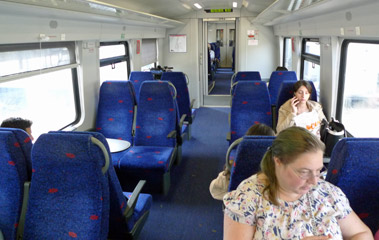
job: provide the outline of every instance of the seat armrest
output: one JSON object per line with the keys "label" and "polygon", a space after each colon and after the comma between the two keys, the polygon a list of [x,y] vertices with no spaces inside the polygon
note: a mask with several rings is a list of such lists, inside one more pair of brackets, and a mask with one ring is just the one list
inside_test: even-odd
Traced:
{"label": "seat armrest", "polygon": [[230,172],[232,167],[232,163],[229,160],[230,154],[233,149],[243,140],[243,136],[242,138],[236,139],[229,147],[227,151],[225,162],[226,169]]}
{"label": "seat armrest", "polygon": [[226,140],[229,141],[231,140],[231,132],[228,132],[227,135]]}
{"label": "seat armrest", "polygon": [[132,215],[134,211],[134,209],[138,200],[139,195],[143,187],[146,183],[146,180],[140,180],[137,185],[134,189],[131,196],[127,202],[127,204],[126,208],[124,212],[124,217],[127,219],[129,219]]}
{"label": "seat armrest", "polygon": [[27,210],[27,202],[28,204],[30,186],[31,182],[28,181],[24,183],[24,189],[22,206],[19,223],[17,231],[17,239],[23,239],[24,228],[25,222],[25,218]]}
{"label": "seat armrest", "polygon": [[197,99],[192,99],[190,103],[190,109],[192,109],[194,104],[196,100]]}
{"label": "seat armrest", "polygon": [[188,114],[183,114],[180,119],[179,122],[179,127],[181,128],[183,125],[185,119],[187,115]]}
{"label": "seat armrest", "polygon": [[167,138],[175,138],[176,136],[176,130],[172,130],[167,136]]}

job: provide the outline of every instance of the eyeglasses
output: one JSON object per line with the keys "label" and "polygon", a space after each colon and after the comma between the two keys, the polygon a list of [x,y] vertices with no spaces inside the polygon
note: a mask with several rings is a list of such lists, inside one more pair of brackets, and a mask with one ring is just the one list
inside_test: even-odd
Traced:
{"label": "eyeglasses", "polygon": [[303,170],[296,170],[291,167],[290,167],[295,173],[298,177],[304,180],[309,180],[309,179],[317,177],[318,178],[320,177],[322,172],[327,169],[325,167],[325,166],[319,171],[315,171],[318,173],[314,174],[313,171],[305,169]]}

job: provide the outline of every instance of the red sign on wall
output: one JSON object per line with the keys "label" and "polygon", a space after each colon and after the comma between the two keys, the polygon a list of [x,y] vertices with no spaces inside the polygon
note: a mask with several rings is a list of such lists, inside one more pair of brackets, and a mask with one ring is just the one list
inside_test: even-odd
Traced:
{"label": "red sign on wall", "polygon": [[136,54],[140,54],[140,40],[137,40],[136,53]]}

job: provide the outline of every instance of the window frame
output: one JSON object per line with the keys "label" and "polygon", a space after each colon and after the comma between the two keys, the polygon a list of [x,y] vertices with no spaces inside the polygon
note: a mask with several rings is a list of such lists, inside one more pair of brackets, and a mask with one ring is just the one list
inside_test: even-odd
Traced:
{"label": "window frame", "polygon": [[[351,43],[359,43],[374,44],[378,44],[379,46],[379,41],[371,40],[364,40],[344,39],[341,45],[340,66],[339,72],[338,87],[337,95],[336,114],[336,118],[338,119],[342,119],[343,106],[344,102],[344,98],[346,69],[347,60],[348,46]],[[352,136],[351,134],[348,135]]]}
{"label": "window frame", "polygon": [[68,41],[66,42],[46,42],[32,43],[10,44],[0,44],[0,52],[5,51],[18,51],[40,49],[54,48],[65,47],[68,49],[70,58],[70,63],[62,65],[40,69],[32,70],[13,74],[2,76],[0,76],[0,83],[5,82],[21,79],[51,72],[53,72],[65,69],[71,69],[72,82],[73,88],[74,104],[74,108],[75,116],[74,121],[58,129],[58,130],[62,130],[68,127],[75,125],[79,123],[82,116],[80,100],[79,84],[78,71],[79,64],[77,60],[77,47],[75,41]]}
{"label": "window frame", "polygon": [[[290,37],[283,37],[283,53],[282,64],[283,62],[282,66],[288,68],[286,69],[290,70],[290,68],[286,67],[286,55],[287,47],[286,40],[290,40],[291,42],[291,46],[292,44],[292,38]],[[291,68],[292,70],[292,65]]]}
{"label": "window frame", "polygon": [[304,69],[305,65],[304,62],[307,61],[317,64],[321,67],[320,62],[320,56],[308,53],[305,52],[307,42],[316,42],[320,43],[320,40],[317,38],[303,38],[302,43],[301,62],[300,75],[300,79],[304,79]]}
{"label": "window frame", "polygon": [[100,59],[99,58],[100,64],[100,68],[102,67],[111,65],[117,63],[126,62],[126,65],[128,74],[127,78],[129,79],[130,73],[130,62],[129,45],[127,41],[118,41],[116,42],[100,42],[100,47],[102,46],[121,45],[121,44],[124,45],[125,49],[125,55],[122,55],[108,58]]}

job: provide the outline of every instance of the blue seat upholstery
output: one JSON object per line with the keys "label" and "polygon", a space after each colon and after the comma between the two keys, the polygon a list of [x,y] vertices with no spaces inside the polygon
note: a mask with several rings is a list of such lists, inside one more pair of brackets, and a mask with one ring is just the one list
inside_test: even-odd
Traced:
{"label": "blue seat upholstery", "polygon": [[316,96],[318,96],[317,91],[317,89],[316,89],[314,84],[313,81],[308,81],[310,84],[312,88],[312,92],[310,98],[310,100],[316,101],[317,102],[318,101],[318,97]]}
{"label": "blue seat upholstery", "polygon": [[136,101],[138,104],[139,100],[139,96],[140,88],[143,82],[147,80],[154,80],[154,74],[151,72],[136,71],[132,71],[130,74],[129,79],[132,83],[133,84],[136,96]]}
{"label": "blue seat upholstery", "polygon": [[[152,203],[152,195],[140,193],[143,186],[142,180],[132,193],[130,192],[123,192],[115,171],[113,166],[110,164],[108,171],[110,202],[109,225],[109,229],[108,238],[113,239],[138,239],[138,236],[143,227],[146,220],[147,220]],[[108,144],[102,134],[91,132],[70,132],[70,134],[84,134],[93,136],[101,142],[106,148],[108,153],[110,152]],[[50,132],[53,133],[60,133],[65,134],[65,132]]]}
{"label": "blue seat upholstery", "polygon": [[246,81],[261,81],[261,76],[259,71],[242,71],[235,73],[232,77],[231,85],[232,85],[237,82],[241,80]]}
{"label": "blue seat upholstery", "polygon": [[107,173],[109,164],[109,157],[103,144],[89,135],[49,133],[41,135],[35,143],[32,150],[33,172],[25,221],[24,239],[69,239],[73,238],[90,239],[107,239],[109,222],[109,190]]}
{"label": "blue seat upholstery", "polygon": [[105,137],[124,140],[128,141],[132,143],[133,138],[132,133],[135,108],[136,103],[133,85],[130,81],[106,81],[101,85],[96,122],[96,131],[102,133]]}
{"label": "blue seat upholstery", "polygon": [[260,163],[268,147],[272,145],[272,143],[275,138],[274,136],[244,136],[242,141],[239,143],[232,168],[231,169],[231,174],[229,186],[228,191],[235,190],[238,186],[243,180],[260,171]]}
{"label": "blue seat upholstery", "polygon": [[170,171],[176,152],[177,143],[176,136],[178,126],[177,115],[177,106],[168,81],[146,81],[141,85],[140,96],[140,101],[138,106],[134,144],[128,151],[117,160],[118,164],[116,169],[122,186],[124,190],[128,190],[131,182],[135,184],[141,179],[147,180],[146,188],[150,191],[163,191],[163,193],[167,193],[170,183]]}
{"label": "blue seat upholstery", "polygon": [[25,181],[27,181],[27,173],[26,160],[22,151],[20,142],[17,138],[14,129],[9,129],[9,131],[4,128],[1,128],[0,133],[0,172],[1,170],[0,179],[0,229],[2,232],[5,239],[16,239],[16,233],[17,233],[22,206],[23,198],[23,186]]}
{"label": "blue seat upholstery", "polygon": [[27,176],[27,180],[30,181],[32,173],[32,168],[31,153],[32,145],[33,147],[32,141],[28,133],[21,129],[13,128],[0,128],[0,131],[9,131],[13,132],[20,146],[20,148],[24,156],[26,162]]}
{"label": "blue seat upholstery", "polygon": [[379,157],[379,138],[345,138],[338,141],[332,152],[331,158],[328,166],[328,170],[326,180],[339,187],[346,194],[352,208],[367,226],[368,225],[372,232],[375,233],[379,227]]}
{"label": "blue seat upholstery", "polygon": [[231,95],[233,95],[235,86],[238,81],[261,81],[261,76],[259,71],[241,71],[234,74],[231,79]]}
{"label": "blue seat upholstery", "polygon": [[268,88],[269,94],[270,92],[271,103],[275,105],[276,104],[279,91],[281,84],[284,80],[297,80],[296,72],[292,71],[273,71],[270,77]]}
{"label": "blue seat upholstery", "polygon": [[232,99],[232,103],[230,119],[230,132],[228,138],[230,144],[236,140],[244,135],[251,125],[262,123],[267,125],[271,127],[272,123],[271,104],[267,87],[266,83],[262,81],[241,81],[237,83],[233,98]]}
{"label": "blue seat upholstery", "polygon": [[190,135],[190,127],[195,117],[196,110],[194,109],[193,108],[194,100],[190,101],[190,99],[188,87],[188,80],[186,76],[183,72],[164,72],[162,75],[161,79],[164,81],[169,81],[175,86],[177,93],[176,99],[178,104],[179,113],[180,119],[184,114],[186,115],[184,119],[184,131],[188,129],[188,138]]}

